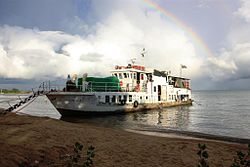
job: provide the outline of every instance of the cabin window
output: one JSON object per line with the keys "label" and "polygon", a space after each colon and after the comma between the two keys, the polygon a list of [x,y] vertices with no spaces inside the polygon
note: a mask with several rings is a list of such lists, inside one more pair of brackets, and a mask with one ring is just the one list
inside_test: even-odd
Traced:
{"label": "cabin window", "polygon": [[144,80],[144,74],[141,74],[141,80]]}
{"label": "cabin window", "polygon": [[126,73],[123,74],[125,79],[126,77],[127,79],[127,74]]}
{"label": "cabin window", "polygon": [[105,97],[105,103],[109,103],[110,102],[110,98],[107,94]]}
{"label": "cabin window", "polygon": [[116,97],[117,96],[113,95],[111,100],[114,104],[116,101]]}
{"label": "cabin window", "polygon": [[174,97],[172,94],[172,99],[173,101]]}
{"label": "cabin window", "polygon": [[119,79],[122,79],[123,78],[121,73],[119,73]]}
{"label": "cabin window", "polygon": [[116,72],[114,75],[116,77],[118,77]]}
{"label": "cabin window", "polygon": [[127,78],[130,78],[129,73],[127,73]]}
{"label": "cabin window", "polygon": [[156,86],[154,86],[154,92],[156,92]]}
{"label": "cabin window", "polygon": [[132,95],[129,95],[129,102],[132,102]]}
{"label": "cabin window", "polygon": [[121,95],[119,95],[118,97],[119,103],[121,100]]}
{"label": "cabin window", "polygon": [[171,100],[171,95],[169,95],[169,100]]}
{"label": "cabin window", "polygon": [[148,76],[147,77],[150,82],[152,82],[152,74],[148,74]]}
{"label": "cabin window", "polygon": [[146,96],[146,99],[148,99],[148,96]]}
{"label": "cabin window", "polygon": [[127,95],[124,95],[123,98],[123,99],[126,103],[127,99]]}
{"label": "cabin window", "polygon": [[136,73],[134,73],[134,79],[136,79]]}
{"label": "cabin window", "polygon": [[133,76],[131,72],[130,74],[131,80],[133,77]]}
{"label": "cabin window", "polygon": [[140,99],[142,99],[142,96],[140,96]]}

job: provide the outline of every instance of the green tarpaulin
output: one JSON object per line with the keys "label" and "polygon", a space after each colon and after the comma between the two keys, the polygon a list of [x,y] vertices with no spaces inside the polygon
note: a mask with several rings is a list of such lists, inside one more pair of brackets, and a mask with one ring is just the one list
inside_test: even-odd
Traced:
{"label": "green tarpaulin", "polygon": [[[117,77],[111,76],[112,77],[107,77],[103,78],[99,77],[87,77],[86,80],[87,84],[88,82],[87,88],[88,90],[97,91],[95,92],[106,91],[120,91],[121,89],[119,79]],[[82,78],[78,78],[77,85],[79,90],[80,89],[81,91],[83,81]]]}

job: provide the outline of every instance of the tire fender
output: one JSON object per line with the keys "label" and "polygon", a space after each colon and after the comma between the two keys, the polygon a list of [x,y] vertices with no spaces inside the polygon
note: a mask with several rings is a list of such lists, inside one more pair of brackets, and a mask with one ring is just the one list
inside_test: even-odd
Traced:
{"label": "tire fender", "polygon": [[135,100],[133,105],[135,109],[136,108],[137,108],[139,104],[137,100]]}
{"label": "tire fender", "polygon": [[125,105],[126,103],[126,101],[125,100],[121,100],[120,103],[121,105]]}

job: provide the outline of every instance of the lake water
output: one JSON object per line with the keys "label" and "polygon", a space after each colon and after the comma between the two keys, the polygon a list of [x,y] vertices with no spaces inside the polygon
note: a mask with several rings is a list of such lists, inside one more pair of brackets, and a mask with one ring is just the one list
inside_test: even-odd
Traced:
{"label": "lake water", "polygon": [[[85,122],[101,126],[123,128],[129,129],[127,128],[146,130],[148,129],[153,130],[170,130],[183,131],[198,132],[216,135],[250,139],[250,91],[193,91],[193,98],[195,101],[192,106],[185,106],[168,108],[161,110],[153,110],[142,112],[124,114],[95,117],[84,117],[75,119],[65,120],[77,123]],[[48,116],[53,118],[60,119],[60,115],[45,96],[40,96],[35,101],[21,111],[36,116]],[[13,100],[9,103],[13,104],[18,97],[15,95],[0,95],[0,107],[8,107],[8,103],[2,101]],[[24,98],[25,96],[20,96],[20,98]]]}

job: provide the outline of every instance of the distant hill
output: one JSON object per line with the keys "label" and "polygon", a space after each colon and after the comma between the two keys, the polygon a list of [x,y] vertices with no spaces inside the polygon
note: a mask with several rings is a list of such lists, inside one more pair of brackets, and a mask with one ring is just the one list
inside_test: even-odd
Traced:
{"label": "distant hill", "polygon": [[2,89],[1,93],[8,94],[26,94],[31,92],[29,91],[21,90],[14,88],[12,89]]}

